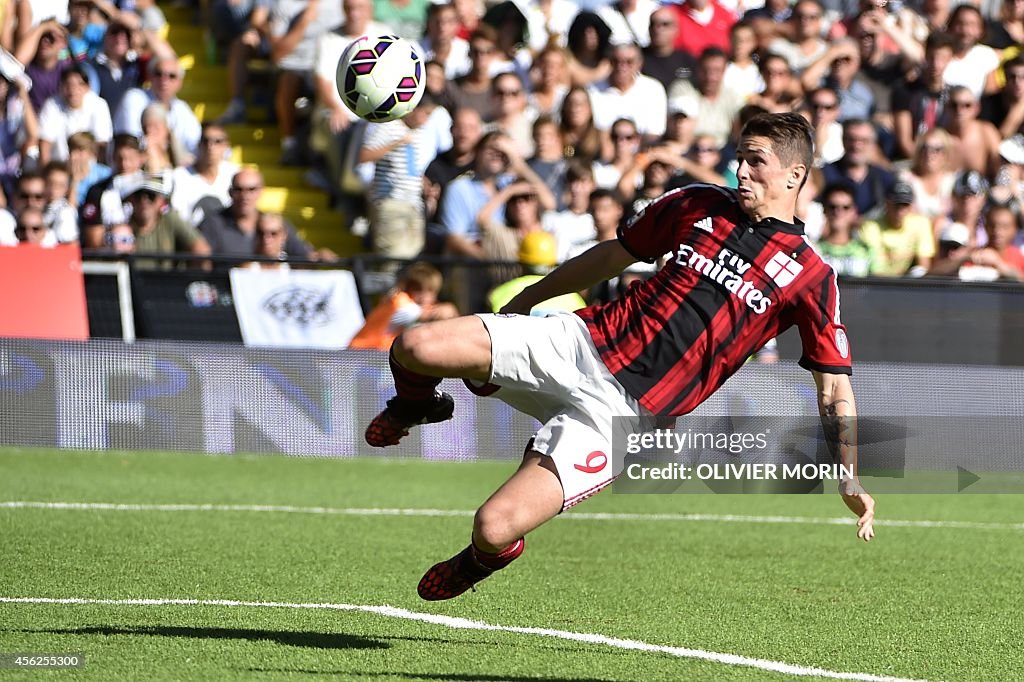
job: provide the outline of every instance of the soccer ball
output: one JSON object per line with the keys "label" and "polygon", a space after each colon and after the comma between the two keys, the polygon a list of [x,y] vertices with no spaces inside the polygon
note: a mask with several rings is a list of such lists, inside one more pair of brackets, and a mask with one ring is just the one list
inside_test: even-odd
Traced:
{"label": "soccer ball", "polygon": [[425,90],[426,79],[424,63],[415,45],[410,41],[394,35],[360,37],[348,46],[340,58],[336,75],[336,84],[340,97],[347,107],[359,117],[372,122],[384,122],[399,119],[413,110],[419,102]]}

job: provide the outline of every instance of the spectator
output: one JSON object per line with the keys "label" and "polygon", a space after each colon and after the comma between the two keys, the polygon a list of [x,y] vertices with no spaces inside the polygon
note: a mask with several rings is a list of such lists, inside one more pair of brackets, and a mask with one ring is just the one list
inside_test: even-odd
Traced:
{"label": "spectator", "polygon": [[577,158],[590,162],[596,161],[604,156],[602,138],[594,123],[592,100],[587,90],[580,86],[573,86],[567,93],[562,103],[559,118],[559,125],[564,148],[563,155],[567,158]]}
{"label": "spectator", "polygon": [[869,85],[858,76],[861,65],[859,46],[851,40],[844,39],[832,43],[823,55],[809,65],[801,76],[801,82],[805,92],[810,92],[823,85],[830,87],[838,93],[839,103],[838,120],[842,121],[853,118],[872,120],[875,109],[874,93]]}
{"label": "spectator", "polygon": [[20,43],[31,30],[47,20],[52,20],[61,25],[67,24],[69,20],[69,0],[28,0],[21,2],[17,2],[4,16],[14,11],[16,18],[16,42]]}
{"label": "spectator", "polygon": [[943,76],[954,55],[954,43],[951,35],[941,32],[930,34],[925,45],[925,59],[916,78],[897,84],[892,96],[892,106],[897,155],[901,158],[908,158],[913,154],[915,138],[941,124],[948,99],[948,90]]}
{"label": "spectator", "polygon": [[51,160],[66,161],[68,157],[67,137],[77,132],[86,131],[92,134],[97,143],[98,156],[104,155],[106,147],[112,136],[112,123],[107,103],[89,89],[87,74],[79,64],[72,64],[63,70],[60,76],[60,94],[46,101],[39,115],[40,131],[40,162],[44,164]]}
{"label": "spectator", "polygon": [[[547,211],[555,208],[555,200],[550,191],[524,161],[507,136],[499,132],[485,134],[478,146],[472,174],[455,179],[445,190],[439,210],[440,219],[445,231],[445,248],[448,253],[482,259],[487,255],[482,243],[484,235],[481,229],[481,223],[488,225],[505,223],[503,207],[511,192],[507,188],[511,180],[510,171],[524,178],[538,196],[540,206]],[[481,215],[482,209],[489,204],[493,206],[490,214]]]}
{"label": "spectator", "polygon": [[[1003,64],[1003,73],[1006,81],[1000,91],[982,97],[980,119],[989,122],[998,127],[1001,138],[1006,139],[1024,132],[1024,55],[1018,55]],[[1024,2],[1020,2],[1022,9],[1024,9]]]}
{"label": "spectator", "polygon": [[669,112],[665,135],[660,142],[670,147],[677,156],[684,156],[690,149],[694,140],[694,130],[696,126],[696,117],[700,112],[695,102],[688,100],[676,100],[669,105]]}
{"label": "spectator", "polygon": [[599,161],[593,164],[595,182],[598,187],[615,189],[624,173],[633,166],[640,149],[640,137],[635,124],[632,120],[623,118],[618,120],[612,125],[610,133],[613,152],[610,161],[606,163]]}
{"label": "spectator", "polygon": [[950,15],[948,29],[954,40],[954,55],[943,73],[944,83],[948,86],[965,86],[975,98],[980,98],[983,93],[995,92],[998,88],[995,79],[995,72],[1000,62],[998,53],[990,47],[980,43],[985,31],[984,20],[979,10],[972,5],[964,4],[956,7]]}
{"label": "spectator", "polygon": [[618,0],[601,6],[597,10],[598,16],[607,24],[611,31],[610,42],[614,45],[629,43],[635,43],[643,49],[651,43],[650,27],[652,14],[661,6],[652,0]]}
{"label": "spectator", "polygon": [[730,48],[730,38],[729,31],[736,20],[733,14],[715,0],[685,0],[682,4],[668,6],[676,13],[679,30],[676,39],[675,47],[695,58],[699,57],[708,47],[716,47],[724,52]]}
{"label": "spectator", "polygon": [[744,96],[725,86],[724,77],[728,61],[726,54],[717,48],[708,48],[701,56],[695,74],[694,82],[678,81],[671,86],[670,93],[670,101],[677,110],[697,110],[696,118],[695,134],[705,134],[713,136],[718,147],[725,146],[733,127],[733,121],[745,102]]}
{"label": "spectator", "polygon": [[[208,243],[212,253],[217,255],[246,256],[256,252],[256,231],[261,212],[257,207],[264,187],[261,173],[254,167],[244,167],[233,177],[230,189],[232,203],[222,210],[206,212],[198,229]],[[327,249],[315,250],[297,236],[293,227],[286,224],[288,235],[285,244],[285,251],[291,257],[313,260],[329,260],[334,256]]]}
{"label": "spectator", "polygon": [[[79,61],[89,58],[94,58],[99,52],[102,45],[106,28],[104,24],[90,22],[93,5],[93,0],[69,0],[69,18],[66,26],[69,50],[72,58]],[[108,4],[118,15],[115,19],[120,19],[120,13],[115,6]]]}
{"label": "spectator", "polygon": [[424,126],[436,107],[433,97],[425,94],[414,110],[401,119],[371,126],[360,153],[360,163],[375,163],[375,174],[370,189],[370,232],[375,253],[390,258],[412,258],[422,251],[425,241],[425,216],[422,195],[422,177],[436,150],[435,143]]}
{"label": "spectator", "polygon": [[45,190],[47,204],[44,213],[44,222],[52,231],[58,242],[63,243],[77,243],[79,239],[79,232],[76,212],[69,202],[68,197],[71,184],[70,172],[66,163],[53,161],[44,168]]}
{"label": "spectator", "polygon": [[[317,64],[316,53],[318,41],[321,36],[341,25],[357,5],[361,16],[372,12],[371,0],[343,0],[346,10],[338,0],[279,0],[272,5],[270,23],[271,59],[279,70],[275,91],[275,109],[281,141],[282,156],[280,160],[283,165],[299,165],[303,160],[303,150],[296,136],[297,122],[295,102],[302,93],[309,89],[308,80]],[[332,81],[337,62],[335,58],[332,67]],[[324,60],[323,49],[319,59]]]}
{"label": "spectator", "polygon": [[556,116],[566,94],[569,88],[568,65],[568,58],[565,49],[557,46],[549,46],[540,52],[534,61],[536,74],[535,86],[528,96],[528,105],[540,115]]}
{"label": "spectator", "polygon": [[480,25],[483,14],[483,3],[479,0],[452,0],[452,3],[455,8],[459,24],[456,35],[464,40],[468,40],[473,31]]}
{"label": "spectator", "polygon": [[665,162],[673,166],[673,174],[666,185],[668,190],[694,183],[709,183],[732,187],[738,185],[734,170],[722,168],[722,153],[713,136],[704,134],[697,136],[685,155],[676,156],[671,153],[671,148],[665,148],[662,152],[665,156]]}
{"label": "spectator", "polygon": [[914,58],[904,49],[905,58],[887,51],[882,47],[882,38],[889,33],[890,24],[873,11],[865,11],[856,17],[852,24],[849,35],[857,44],[860,61],[859,79],[871,89],[874,103],[873,121],[887,130],[894,130],[892,110],[892,95],[893,85],[902,80],[904,70],[903,61],[919,63],[924,59],[924,47],[915,41],[910,41],[916,49]]}
{"label": "spectator", "polygon": [[[8,208],[0,208],[0,245],[14,245],[18,243],[18,239],[15,234],[17,218],[23,211],[29,208],[44,212],[47,204],[44,177],[37,171],[26,171],[19,176]],[[51,231],[48,243],[56,244],[56,238]]]}
{"label": "spectator", "polygon": [[532,126],[533,139],[531,145],[535,153],[527,162],[528,166],[541,178],[542,182],[550,188],[556,202],[556,208],[560,209],[564,207],[565,202],[563,197],[566,178],[567,162],[563,154],[562,138],[557,124],[549,117],[539,117]]}
{"label": "spectator", "polygon": [[86,131],[73,134],[68,139],[69,156],[68,165],[70,173],[67,197],[70,206],[76,208],[82,204],[92,186],[109,178],[112,174],[111,168],[97,161],[97,146],[92,134]]}
{"label": "spectator", "polygon": [[143,80],[143,63],[138,53],[132,49],[132,30],[124,24],[112,23],[107,28],[103,38],[103,50],[82,64],[89,73],[89,81],[94,92],[106,102],[112,115],[117,112],[125,94],[131,89],[141,87]]}
{"label": "spectator", "polygon": [[101,248],[104,244],[104,234],[105,226],[114,224],[127,223],[130,215],[130,209],[122,190],[135,185],[143,169],[144,157],[138,138],[127,134],[114,135],[113,143],[112,164],[113,175],[105,180],[96,183],[88,190],[79,211],[80,232],[83,248]]}
{"label": "spectator", "polygon": [[[617,119],[628,118],[635,122],[639,133],[645,140],[653,141],[664,134],[666,123],[667,101],[665,90],[659,82],[641,73],[642,53],[636,44],[614,46],[611,57],[612,71],[606,80],[595,83],[590,89],[593,104],[595,126],[600,130],[608,130]],[[636,105],[640,102],[644,103],[642,107]]]}
{"label": "spectator", "polygon": [[[770,33],[775,29],[771,24],[782,25],[789,20],[792,14],[792,8],[788,0],[766,0],[764,4],[758,7],[753,7],[742,12],[742,21],[750,23],[758,33]],[[760,26],[767,24],[763,32]]]}
{"label": "spectator", "polygon": [[749,99],[747,103],[759,106],[770,113],[780,113],[792,111],[798,109],[802,102],[803,94],[802,88],[798,79],[794,78],[792,70],[784,57],[770,53],[764,56],[760,61],[759,68],[764,87],[762,91]]}
{"label": "spectator", "polygon": [[[367,127],[341,100],[337,85],[337,66],[344,50],[360,36],[387,33],[386,27],[373,21],[373,7],[370,0],[344,0],[345,23],[336,29],[326,32],[318,38],[315,48],[315,71],[314,75],[317,109],[314,117],[312,147],[324,155],[329,176],[329,186],[332,193],[344,192],[344,177],[349,168],[350,147],[358,144]],[[297,161],[297,150],[288,153]]]}
{"label": "spectator", "polygon": [[228,133],[225,127],[217,123],[205,123],[202,128],[202,134],[196,158],[192,165],[174,169],[174,191],[171,198],[172,207],[193,224],[199,224],[204,216],[199,204],[204,197],[214,197],[222,208],[231,203],[230,188],[232,179],[240,167],[229,159],[231,145]]}
{"label": "spectator", "polygon": [[[541,231],[534,231],[524,236],[518,247],[517,259],[526,274],[500,284],[489,293],[488,300],[491,311],[496,313],[524,289],[540,280],[557,265],[556,241],[554,235]],[[552,298],[537,304],[530,311],[531,315],[542,316],[564,312],[572,312],[586,306],[584,299],[577,293],[569,293]]]}
{"label": "spectator", "polygon": [[288,234],[283,215],[276,213],[261,213],[258,218],[255,235],[255,246],[254,255],[274,259],[274,262],[258,261],[253,261],[243,266],[250,269],[263,270],[290,270],[285,247],[288,238]]}
{"label": "spectator", "polygon": [[388,351],[395,338],[408,327],[428,321],[458,317],[458,310],[451,303],[439,303],[438,299],[443,283],[442,273],[428,263],[420,261],[412,264],[400,274],[394,288],[387,293],[368,315],[363,326],[350,342],[349,348]]}
{"label": "spectator", "polygon": [[637,155],[635,162],[622,176],[617,185],[617,193],[626,204],[625,218],[629,220],[657,198],[666,192],[669,181],[676,171],[679,163],[678,158],[670,149],[664,146],[655,146]]}
{"label": "spectator", "polygon": [[450,88],[450,94],[457,108],[471,108],[478,111],[486,124],[492,122],[496,114],[494,100],[491,95],[491,82],[494,74],[492,69],[498,56],[498,42],[497,32],[489,25],[481,25],[474,32],[469,41],[469,56],[472,67],[466,74],[455,79]]}
{"label": "spectator", "polygon": [[990,186],[986,178],[976,171],[961,171],[957,175],[953,185],[951,210],[946,220],[942,221],[937,227],[939,232],[951,223],[961,223],[969,228],[969,245],[973,246],[983,244],[985,236],[983,219]]}
{"label": "spectator", "polygon": [[27,208],[19,214],[14,230],[14,234],[18,243],[46,246],[54,246],[56,242],[52,236],[50,228],[44,223],[43,214],[36,208]]}
{"label": "spectator", "polygon": [[875,127],[868,121],[860,119],[850,119],[843,123],[843,141],[844,155],[839,161],[826,165],[821,169],[824,185],[848,181],[852,185],[858,211],[862,216],[866,216],[881,208],[895,181],[894,175],[889,171],[871,162],[877,154]]}
{"label": "spectator", "polygon": [[1019,0],[1003,0],[999,6],[999,16],[995,18],[989,18],[986,22],[986,36],[983,42],[998,51],[1024,44],[1024,3]]}
{"label": "spectator", "polygon": [[25,72],[32,84],[29,94],[29,98],[36,113],[40,112],[45,102],[51,97],[58,94],[62,67],[70,61],[63,54],[66,49],[66,33],[63,26],[51,19],[42,22],[28,30],[23,39],[19,39],[13,54],[18,61],[26,65]]}
{"label": "spectator", "polygon": [[831,266],[838,276],[863,277],[870,274],[873,262],[873,254],[870,248],[857,237],[856,232],[859,225],[859,219],[852,191],[845,185],[830,185],[822,192],[825,221],[822,238],[816,243],[816,248],[824,261]]}
{"label": "spectator", "polygon": [[927,271],[935,254],[935,240],[931,224],[926,217],[912,213],[911,208],[914,202],[913,188],[907,183],[897,182],[888,193],[884,212],[877,220],[865,220],[861,227],[860,234],[862,241],[875,253],[871,274],[885,277],[920,276]]}
{"label": "spectator", "polygon": [[23,169],[30,170],[38,159],[39,127],[37,118],[29,97],[29,89],[26,81],[22,79],[10,81],[0,76],[0,183],[5,194],[11,192],[16,177]]}
{"label": "spectator", "polygon": [[690,79],[697,60],[691,55],[675,47],[675,41],[679,31],[676,14],[669,6],[661,6],[650,15],[650,43],[643,48],[643,65],[641,73],[657,80],[667,92],[674,80]]}
{"label": "spectator", "polygon": [[430,0],[374,0],[373,7],[373,13],[377,20],[389,27],[391,33],[407,39],[414,42],[420,39],[424,33],[428,8],[431,4]]}
{"label": "spectator", "polygon": [[146,107],[142,115],[143,144],[146,152],[145,170],[150,173],[159,173],[190,165],[194,159],[193,155],[186,151],[176,135],[170,128],[168,121],[169,112],[161,102],[153,102]]}
{"label": "spectator", "polygon": [[[205,256],[211,253],[210,245],[198,231],[174,212],[166,210],[169,192],[162,177],[149,175],[136,184],[125,188],[124,195],[131,207],[131,215],[129,221],[134,233],[136,251],[140,253],[159,254],[190,253]],[[168,269],[170,261],[136,261],[136,267]]]}
{"label": "spectator", "polygon": [[994,281],[1000,279],[1019,281],[1024,280],[1024,254],[1012,243],[1018,231],[1018,221],[1013,211],[1004,206],[994,206],[989,209],[986,219],[986,227],[988,234],[988,245],[981,248],[971,248],[971,230],[962,223],[950,223],[940,232],[938,256],[927,274],[938,276],[956,276],[963,281]]}
{"label": "spectator", "polygon": [[844,154],[842,139],[843,135],[843,127],[838,120],[840,113],[840,103],[839,94],[831,87],[824,86],[812,89],[807,99],[807,104],[810,114],[810,121],[815,132],[815,165],[820,166],[838,161]]}
{"label": "spectator", "polygon": [[606,79],[612,71],[609,57],[611,45],[610,39],[611,31],[607,24],[595,13],[588,11],[581,11],[572,22],[567,35],[567,45],[571,58],[569,64],[570,78],[573,85],[588,86],[598,81]]}
{"label": "spectator", "polygon": [[469,43],[458,35],[459,21],[455,5],[450,3],[430,3],[427,9],[425,35],[420,42],[425,61],[437,61],[443,65],[446,78],[451,81],[470,70]]}
{"label": "spectator", "polygon": [[[482,234],[481,245],[485,260],[512,263],[516,262],[519,249],[524,237],[535,232],[544,232],[541,217],[542,211],[536,190],[530,183],[519,179],[513,181],[491,196],[478,213],[478,223]],[[515,269],[493,265],[490,269],[492,283],[506,280],[514,276]],[[494,218],[498,213],[496,209],[504,205],[504,220],[498,222]],[[554,241],[553,235],[548,236]]]}
{"label": "spectator", "polygon": [[563,262],[569,258],[579,244],[594,242],[595,230],[593,218],[589,211],[590,194],[596,189],[592,168],[578,160],[569,162],[566,172],[565,181],[568,199],[564,210],[544,213],[542,220],[544,229],[555,236],[557,244],[557,262]]}
{"label": "spectator", "polygon": [[245,90],[249,79],[248,61],[256,57],[270,57],[270,11],[274,0],[217,0],[214,9],[215,17],[219,12],[222,17],[211,22],[214,34],[221,33],[217,40],[219,45],[229,45],[227,59],[229,104],[217,121],[222,125],[245,122],[246,118]]}
{"label": "spectator", "polygon": [[798,0],[793,6],[793,11],[789,21],[792,28],[792,40],[782,37],[772,40],[768,47],[769,52],[782,56],[796,75],[802,75],[803,71],[827,53],[828,45],[823,38],[822,20],[824,10],[818,0]]}
{"label": "spectator", "polygon": [[494,117],[490,128],[505,132],[526,158],[532,156],[534,152],[532,125],[538,114],[528,104],[523,81],[513,72],[505,72],[494,77],[491,87],[492,105]]}
{"label": "spectator", "polygon": [[956,144],[956,156],[960,167],[969,170],[975,170],[989,177],[995,177],[1001,163],[999,154],[1000,134],[993,124],[986,121],[978,120],[979,104],[977,100],[965,86],[955,86],[950,88],[948,105],[944,117],[944,127],[954,139]]}
{"label": "spectator", "polygon": [[757,61],[757,36],[752,26],[744,21],[734,24],[730,32],[730,42],[729,61],[723,78],[724,82],[729,84],[731,89],[746,100],[751,96],[763,90],[764,82],[760,74]]}
{"label": "spectator", "polygon": [[915,197],[913,212],[928,217],[937,229],[951,210],[952,191],[957,174],[951,170],[954,153],[952,138],[947,132],[941,129],[934,129],[919,137],[910,169],[903,177],[913,188]]}
{"label": "spectator", "polygon": [[118,109],[114,114],[113,129],[115,133],[127,133],[143,139],[142,114],[151,103],[158,102],[167,108],[168,127],[190,155],[196,153],[201,132],[201,126],[190,106],[176,96],[181,88],[185,72],[176,57],[159,56],[150,62],[147,68],[151,84],[148,89],[134,88],[126,92]]}
{"label": "spectator", "polygon": [[135,249],[135,238],[134,231],[129,223],[117,223],[109,227],[104,236],[104,242],[107,250],[120,254],[134,253]]}
{"label": "spectator", "polygon": [[439,190],[472,168],[477,146],[483,134],[483,124],[478,112],[472,109],[464,108],[453,111],[451,128],[452,147],[432,160],[424,172],[425,179],[438,186]]}

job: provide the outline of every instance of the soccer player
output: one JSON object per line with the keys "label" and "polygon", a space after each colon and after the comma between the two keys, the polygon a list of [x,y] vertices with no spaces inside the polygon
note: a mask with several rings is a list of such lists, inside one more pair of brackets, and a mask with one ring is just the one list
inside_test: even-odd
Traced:
{"label": "soccer player", "polygon": [[[800,364],[813,373],[823,423],[833,456],[846,466],[856,466],[855,412],[849,344],[840,317],[835,275],[805,240],[801,222],[794,217],[797,196],[813,163],[813,130],[798,113],[760,114],[744,125],[738,149],[738,189],[698,184],[667,193],[643,210],[611,240],[600,243],[562,265],[512,299],[499,314],[466,316],[410,328],[395,340],[389,358],[398,393],[368,427],[365,440],[377,448],[397,444],[411,426],[448,420],[454,411],[453,397],[437,390],[442,377],[461,377],[479,394],[492,394],[538,419],[543,425],[528,445],[521,467],[477,510],[470,544],[461,553],[428,569],[417,589],[424,600],[452,599],[521,555],[527,533],[613,482],[610,460],[613,417],[676,416],[691,412],[718,389],[763,344],[796,323],[804,345]],[[620,272],[639,259],[650,263],[668,254],[668,261],[652,278],[630,288],[621,298],[572,313],[539,318],[528,314],[534,304],[564,293],[583,290]],[[874,502],[854,477],[841,480],[839,493],[858,520],[857,536],[866,541],[873,537]]]}

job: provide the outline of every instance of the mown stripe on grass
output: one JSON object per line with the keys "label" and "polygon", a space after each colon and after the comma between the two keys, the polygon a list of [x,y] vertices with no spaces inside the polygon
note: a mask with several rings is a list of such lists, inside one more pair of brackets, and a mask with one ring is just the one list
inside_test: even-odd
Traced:
{"label": "mown stripe on grass", "polygon": [[105,599],[26,597],[0,597],[0,603],[23,604],[122,606],[192,606],[303,609],[353,611],[375,614],[380,616],[427,623],[457,629],[489,631],[541,636],[629,650],[666,654],[677,657],[703,660],[728,665],[756,668],[785,675],[871,682],[925,682],[921,680],[863,673],[841,672],[790,664],[783,662],[704,650],[652,644],[636,640],[544,628],[497,625],[469,619],[419,612],[383,605],[362,605],[338,603],[302,603],[158,598],[154,599]]}
{"label": "mown stripe on grass", "polygon": [[[471,518],[475,513],[470,510],[450,510],[423,508],[352,508],[306,507],[279,505],[177,504],[135,504],[87,502],[5,501],[0,501],[0,508],[87,511],[172,512],[241,512],[309,514],[320,515],[405,517],[452,517]],[[648,513],[603,513],[569,512],[557,518],[578,521],[640,521],[709,522],[832,525],[854,525],[857,521],[852,517],[817,517],[710,514]],[[876,519],[874,525],[894,527],[1024,531],[1024,523],[981,522],[949,520],[912,520]]]}

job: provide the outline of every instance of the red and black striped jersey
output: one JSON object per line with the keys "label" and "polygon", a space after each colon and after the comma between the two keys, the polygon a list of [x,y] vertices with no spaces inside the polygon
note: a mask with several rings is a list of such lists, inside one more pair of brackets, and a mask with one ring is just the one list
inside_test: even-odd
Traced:
{"label": "red and black striped jersey", "polygon": [[651,263],[667,254],[667,263],[651,278],[629,289],[621,298],[579,311],[605,364],[626,390],[654,415],[682,415],[690,412],[716,391],[757,349],[796,323],[803,343],[802,367],[827,373],[851,374],[850,348],[839,314],[839,296],[834,272],[816,253],[804,236],[802,226],[771,218],[756,222],[740,209],[735,191],[713,185],[693,185],[668,193],[647,207],[617,233],[620,243],[636,258]]}

